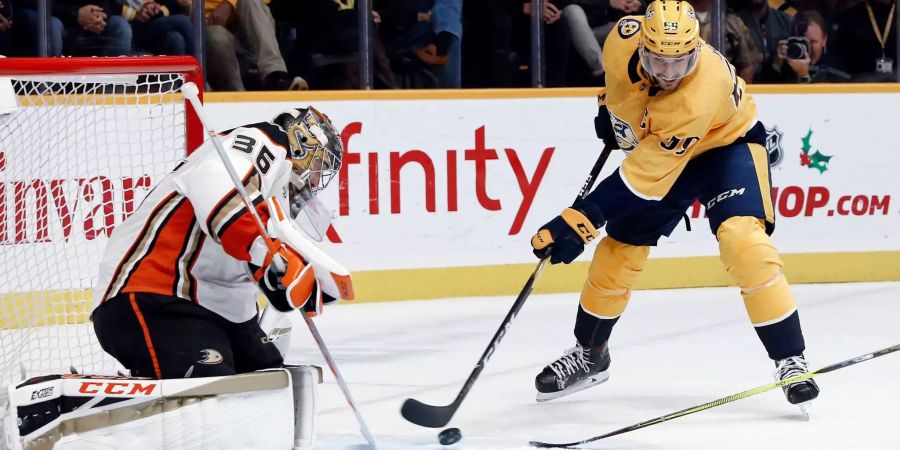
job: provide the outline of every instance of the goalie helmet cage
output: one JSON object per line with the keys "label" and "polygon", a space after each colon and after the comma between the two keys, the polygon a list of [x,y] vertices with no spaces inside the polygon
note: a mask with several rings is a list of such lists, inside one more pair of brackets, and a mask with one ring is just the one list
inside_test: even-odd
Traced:
{"label": "goalie helmet cage", "polygon": [[199,120],[178,91],[183,83],[191,81],[202,88],[202,73],[192,57],[122,57],[114,58],[0,58],[0,294],[0,383],[4,387],[34,376],[68,372],[70,368],[86,374],[116,374],[116,362],[99,347],[89,320],[93,287],[107,239],[114,228],[133,212],[155,184],[204,139]]}

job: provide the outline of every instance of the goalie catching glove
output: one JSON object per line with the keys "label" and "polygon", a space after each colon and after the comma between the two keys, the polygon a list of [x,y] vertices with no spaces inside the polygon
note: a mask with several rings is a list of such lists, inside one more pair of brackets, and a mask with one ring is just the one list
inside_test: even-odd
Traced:
{"label": "goalie catching glove", "polygon": [[323,292],[316,280],[312,265],[308,263],[297,251],[282,243],[276,241],[277,249],[272,257],[267,259],[262,268],[250,264],[250,270],[261,290],[275,309],[282,312],[288,312],[299,309],[312,316],[320,314],[324,304],[332,303],[338,299]]}
{"label": "goalie catching glove", "polygon": [[585,245],[596,238],[599,234],[597,230],[605,224],[605,220],[598,206],[587,200],[579,200],[573,207],[567,208],[558,216],[540,228],[531,240],[534,254],[541,259],[550,257],[550,264],[564,263],[569,264],[582,253]]}

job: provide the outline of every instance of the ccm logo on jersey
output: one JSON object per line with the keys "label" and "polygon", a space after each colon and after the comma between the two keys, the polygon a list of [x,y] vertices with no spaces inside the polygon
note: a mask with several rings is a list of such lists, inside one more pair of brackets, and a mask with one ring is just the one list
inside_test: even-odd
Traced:
{"label": "ccm logo on jersey", "polygon": [[706,206],[707,210],[711,209],[716,205],[729,198],[742,195],[745,193],[745,188],[741,188],[739,189],[733,189],[724,192],[713,198],[707,202]]}
{"label": "ccm logo on jersey", "polygon": [[152,395],[157,385],[156,383],[120,382],[83,381],[77,392],[85,394],[98,394],[102,393],[108,395],[127,395],[131,396],[140,395]]}
{"label": "ccm logo on jersey", "polygon": [[641,25],[639,21],[635,19],[625,18],[620,21],[618,26],[618,30],[621,37],[625,39],[633,35],[639,31]]}

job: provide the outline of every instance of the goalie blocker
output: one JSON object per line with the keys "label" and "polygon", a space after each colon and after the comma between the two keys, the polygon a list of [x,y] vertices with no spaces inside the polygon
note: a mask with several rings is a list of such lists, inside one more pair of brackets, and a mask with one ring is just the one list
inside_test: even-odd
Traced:
{"label": "goalie blocker", "polygon": [[233,449],[257,448],[276,449],[306,449],[315,447],[314,417],[317,385],[322,382],[321,368],[314,366],[297,366],[231,376],[166,380],[69,374],[38,377],[9,389],[1,447],[10,449],[49,448],[84,449],[107,448],[176,449],[190,447]]}

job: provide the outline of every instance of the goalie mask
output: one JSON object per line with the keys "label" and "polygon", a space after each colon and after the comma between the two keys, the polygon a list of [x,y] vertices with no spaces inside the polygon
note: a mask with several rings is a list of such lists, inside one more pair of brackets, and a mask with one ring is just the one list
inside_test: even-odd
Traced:
{"label": "goalie mask", "polygon": [[325,189],[341,168],[343,151],[343,145],[329,118],[311,106],[307,108],[290,109],[278,115],[273,122],[286,132],[290,146],[290,156],[292,160],[292,171],[287,187],[287,198],[291,217],[312,238],[321,241],[324,237],[332,217],[331,212],[316,197],[318,192]]}

